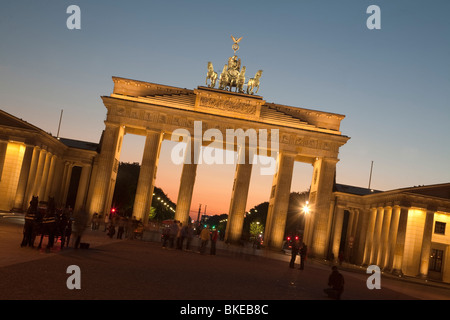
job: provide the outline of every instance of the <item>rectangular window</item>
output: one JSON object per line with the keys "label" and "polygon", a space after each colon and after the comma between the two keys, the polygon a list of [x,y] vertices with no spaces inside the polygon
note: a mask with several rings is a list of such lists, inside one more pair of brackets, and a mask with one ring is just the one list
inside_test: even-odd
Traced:
{"label": "rectangular window", "polygon": [[443,259],[443,250],[433,249],[431,251],[431,255],[429,263],[429,269],[430,271],[441,272],[442,265]]}
{"label": "rectangular window", "polygon": [[446,223],[437,221],[435,222],[435,226],[434,233],[436,234],[440,234],[445,235],[445,233]]}

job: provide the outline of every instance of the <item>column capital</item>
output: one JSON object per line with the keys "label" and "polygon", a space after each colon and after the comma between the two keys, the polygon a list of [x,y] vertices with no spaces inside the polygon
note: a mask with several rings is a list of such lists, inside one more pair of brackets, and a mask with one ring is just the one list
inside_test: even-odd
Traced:
{"label": "column capital", "polygon": [[[341,160],[337,158],[323,157],[316,157],[314,161],[315,162],[320,160],[331,163],[337,164],[337,163]],[[314,163],[313,164],[314,166]]]}
{"label": "column capital", "polygon": [[148,127],[145,128],[146,134],[146,135],[151,134],[159,134],[163,133],[164,135],[164,132],[160,129]]}

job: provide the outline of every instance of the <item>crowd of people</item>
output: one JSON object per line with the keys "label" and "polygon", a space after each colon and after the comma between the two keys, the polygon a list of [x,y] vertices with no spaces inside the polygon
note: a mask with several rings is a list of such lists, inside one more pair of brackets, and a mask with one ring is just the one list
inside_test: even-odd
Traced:
{"label": "crowd of people", "polygon": [[197,232],[200,230],[194,228],[194,226],[191,222],[184,226],[180,221],[174,220],[171,224],[164,226],[162,232],[162,247],[165,248],[192,251],[192,239],[198,235],[201,243],[199,250],[200,254],[205,254],[208,245],[210,242],[210,255],[216,255],[216,243],[220,234],[217,229],[207,226],[201,229],[200,233]]}
{"label": "crowd of people", "polygon": [[119,214],[110,214],[105,216],[94,213],[92,217],[91,224],[91,230],[99,230],[102,223],[104,227],[102,232],[106,232],[107,237],[113,238],[115,237],[118,239],[131,239],[142,238],[144,228],[143,224],[141,220],[136,219],[136,217],[129,217],[123,216]]}
{"label": "crowd of people", "polygon": [[[39,215],[38,201],[37,197],[33,197],[25,217],[24,236],[21,245],[34,247],[34,240],[37,235],[42,234],[39,249],[42,242],[43,235],[47,235],[49,239],[48,249],[53,246],[53,238],[61,237],[61,249],[70,242],[70,235],[74,236],[75,248],[80,245],[82,235],[88,224],[88,214],[84,211],[74,212],[54,209],[52,205],[47,206],[44,212]],[[209,244],[209,255],[216,255],[216,244],[220,234],[216,228],[211,228],[207,225],[202,228],[194,228],[192,222],[184,225],[179,221],[174,220],[163,226],[161,238],[163,248],[192,251],[192,240],[197,236],[200,242],[198,252],[204,256]],[[91,230],[99,230],[102,222],[104,226],[103,230],[108,237],[112,238],[117,234],[116,239],[131,239],[142,238],[144,227],[142,221],[135,218],[126,217],[118,214],[109,214],[105,218],[95,212],[90,222]],[[334,265],[328,280],[328,287],[323,291],[331,298],[340,299],[344,289],[344,278]],[[301,241],[299,237],[296,237],[291,246],[292,250],[289,268],[295,268],[296,255],[300,255],[300,270],[304,270],[307,253],[307,245]],[[53,228],[44,228],[39,225],[45,225],[48,218],[52,217]],[[61,228],[61,221],[69,222]],[[42,231],[47,229],[52,231]]]}

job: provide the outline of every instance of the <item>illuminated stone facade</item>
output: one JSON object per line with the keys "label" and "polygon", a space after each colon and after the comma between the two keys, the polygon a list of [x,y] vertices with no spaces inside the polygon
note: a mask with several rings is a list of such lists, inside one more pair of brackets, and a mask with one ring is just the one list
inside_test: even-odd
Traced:
{"label": "illuminated stone facade", "polygon": [[[84,209],[87,200],[90,181],[92,177],[93,162],[97,155],[98,144],[55,137],[32,125],[1,110],[0,111],[0,210],[7,211],[16,210],[21,211],[27,209],[32,196],[38,196],[40,201],[48,201],[49,196],[55,198],[56,202],[61,205],[69,204],[74,210]],[[68,198],[70,187],[75,190],[69,194],[74,196]]]}
{"label": "illuminated stone facade", "polygon": [[336,184],[329,216],[329,226],[327,230],[328,248],[328,258],[332,254],[336,259],[342,251],[346,260],[352,263],[362,265],[377,265],[383,270],[401,275],[434,279],[450,283],[450,183],[444,184],[399,189],[385,192]]}
{"label": "illuminated stone facade", "polygon": [[[447,225],[450,221],[450,184],[410,188],[383,192],[341,185],[334,183],[339,150],[349,138],[340,133],[341,115],[265,102],[262,97],[202,87],[192,90],[114,77],[114,89],[111,95],[102,97],[107,113],[104,130],[99,144],[55,137],[26,122],[0,110],[0,211],[25,210],[32,196],[36,195],[44,201],[53,196],[60,205],[71,205],[76,210],[87,210],[91,216],[94,212],[105,214],[110,211],[124,135],[134,134],[146,137],[133,215],[146,222],[151,205],[162,141],[174,138],[176,130],[183,129],[190,133],[193,147],[185,154],[194,156],[200,147],[209,145],[211,141],[196,141],[195,136],[195,121],[202,121],[202,134],[208,129],[214,129],[226,136],[227,129],[278,130],[279,143],[276,150],[272,150],[272,145],[259,146],[256,152],[276,158],[276,168],[269,197],[269,208],[265,230],[265,245],[275,249],[282,248],[294,162],[311,163],[313,170],[310,193],[310,211],[306,216],[304,239],[308,246],[310,256],[321,258],[338,257],[341,251],[349,262],[362,265],[378,265],[384,270],[399,274],[424,277],[450,282],[450,231]],[[240,241],[251,177],[252,163],[237,163],[225,237],[229,242]],[[184,163],[182,168],[175,219],[188,222],[198,163]],[[250,150],[237,147],[237,142],[233,140],[231,148],[239,154]],[[225,149],[231,142],[225,140],[217,142]],[[69,200],[69,188],[73,191]]]}
{"label": "illuminated stone facade", "polygon": [[[215,129],[225,138],[229,129],[260,132],[262,129],[270,131],[276,129],[279,135],[277,149],[273,150],[272,145],[258,146],[256,153],[263,153],[277,159],[277,171],[274,175],[265,236],[265,243],[274,248],[281,248],[283,241],[286,216],[294,162],[299,161],[312,164],[316,173],[313,185],[317,192],[311,202],[319,216],[313,222],[320,226],[326,224],[326,217],[329,206],[339,149],[349,138],[340,133],[340,122],[345,116],[336,114],[281,105],[265,102],[262,97],[203,87],[192,90],[121,78],[113,77],[114,89],[111,95],[102,97],[107,113],[100,154],[96,161],[96,179],[90,190],[90,196],[87,206],[89,212],[107,213],[110,209],[120,155],[122,139],[125,134],[133,134],[146,136],[141,172],[138,183],[133,215],[146,222],[150,208],[157,169],[161,144],[164,139],[171,139],[176,130],[182,129],[189,133],[191,137],[195,137],[195,122],[202,121],[202,134],[208,129]],[[237,165],[225,239],[232,242],[240,239],[245,211],[252,164],[248,162]],[[185,163],[183,167],[180,183],[175,218],[185,224],[188,220],[197,167],[197,163]],[[322,232],[315,232],[311,238],[313,250],[317,247],[316,254],[323,255],[325,251]],[[224,150],[231,143],[223,138],[223,141],[214,141],[216,147],[218,142]],[[243,152],[233,139],[231,148],[237,152]],[[212,142],[201,140],[201,145],[206,146]],[[315,247],[316,242],[321,244]]]}

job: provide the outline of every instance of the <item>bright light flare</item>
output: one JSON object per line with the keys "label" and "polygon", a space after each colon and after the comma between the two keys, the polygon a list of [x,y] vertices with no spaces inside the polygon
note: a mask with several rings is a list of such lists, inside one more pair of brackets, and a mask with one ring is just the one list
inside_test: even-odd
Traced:
{"label": "bright light flare", "polygon": [[303,213],[308,214],[310,211],[309,204],[308,200],[305,205],[304,205],[302,209],[303,211]]}

